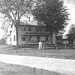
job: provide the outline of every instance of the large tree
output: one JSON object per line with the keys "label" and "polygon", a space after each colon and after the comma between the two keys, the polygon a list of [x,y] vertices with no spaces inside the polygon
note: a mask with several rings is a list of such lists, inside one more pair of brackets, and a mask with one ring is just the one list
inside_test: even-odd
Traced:
{"label": "large tree", "polygon": [[[36,6],[40,4],[40,3],[38,2],[42,0],[37,1],[39,0],[0,0],[0,13],[4,16],[2,17],[6,20],[3,22],[8,22],[13,24],[10,25],[14,25],[16,28],[16,33],[17,37],[16,35],[17,47],[18,45],[18,26],[20,22],[20,19],[24,16],[28,16],[26,14],[32,13],[31,12],[35,7]],[[5,26],[3,27],[7,27],[7,28],[9,27]]]}
{"label": "large tree", "polygon": [[37,8],[32,11],[34,12],[32,12],[35,18],[38,22],[43,22],[45,25],[46,30],[50,32],[51,35],[51,37],[53,32],[57,33],[62,30],[63,30],[63,29],[67,24],[68,17],[68,13],[66,7],[63,6],[63,2],[60,0],[43,0],[43,4],[38,6],[37,7]]}

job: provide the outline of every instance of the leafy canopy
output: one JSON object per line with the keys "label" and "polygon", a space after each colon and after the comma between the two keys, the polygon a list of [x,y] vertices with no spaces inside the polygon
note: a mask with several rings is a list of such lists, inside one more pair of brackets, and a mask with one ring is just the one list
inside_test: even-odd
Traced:
{"label": "leafy canopy", "polygon": [[75,39],[75,25],[73,24],[72,24],[68,34],[67,33],[68,40],[72,40]]}
{"label": "leafy canopy", "polygon": [[38,0],[0,0],[0,13],[4,15],[4,19],[5,18],[13,23],[17,22],[21,21],[20,20],[23,16],[27,16],[27,14],[31,13],[31,12],[35,7],[35,6],[39,5],[39,3],[41,0],[36,1]]}
{"label": "leafy canopy", "polygon": [[46,26],[46,30],[50,32],[59,32],[61,30],[67,25],[68,15],[67,9],[63,6],[63,2],[58,0],[43,0],[43,4],[42,4],[35,9],[34,9],[32,14],[33,14],[36,20],[38,20],[38,22],[43,22]]}
{"label": "leafy canopy", "polygon": [[[3,15],[4,13],[4,17],[7,17],[9,20],[14,22],[15,21],[19,21],[21,17],[25,14],[30,11],[31,7],[32,7],[32,3],[30,1],[32,0],[0,0],[0,11]],[[31,4],[29,4],[30,2]]]}
{"label": "leafy canopy", "polygon": [[[29,14],[31,14],[32,10],[34,10],[36,6],[37,8],[38,4],[39,6],[42,1],[43,0],[41,0],[0,0],[0,14],[3,16],[0,16],[0,19],[1,17],[3,21],[2,28],[3,29],[5,33],[7,33],[9,25],[11,25],[12,27],[12,25],[16,26],[16,32],[17,30],[17,26],[19,25],[21,18],[25,16],[29,18],[28,15]],[[16,33],[17,35],[17,32]]]}

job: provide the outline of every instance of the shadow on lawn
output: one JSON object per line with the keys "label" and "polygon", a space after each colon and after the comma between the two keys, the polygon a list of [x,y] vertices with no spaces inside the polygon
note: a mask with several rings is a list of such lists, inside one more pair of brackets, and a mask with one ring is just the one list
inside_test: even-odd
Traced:
{"label": "shadow on lawn", "polygon": [[0,75],[66,75],[68,74],[64,74],[56,72],[46,70],[33,68],[26,66],[15,65],[7,64],[0,62]]}

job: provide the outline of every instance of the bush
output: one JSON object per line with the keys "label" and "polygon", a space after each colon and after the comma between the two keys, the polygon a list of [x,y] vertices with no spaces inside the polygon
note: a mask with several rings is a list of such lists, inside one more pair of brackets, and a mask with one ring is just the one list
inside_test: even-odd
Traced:
{"label": "bush", "polygon": [[6,43],[6,41],[3,37],[0,41],[0,45],[5,45]]}

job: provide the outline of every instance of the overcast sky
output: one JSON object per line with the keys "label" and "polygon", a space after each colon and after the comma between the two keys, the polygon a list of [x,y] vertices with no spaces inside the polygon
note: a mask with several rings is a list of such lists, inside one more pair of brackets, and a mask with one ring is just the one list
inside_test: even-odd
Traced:
{"label": "overcast sky", "polygon": [[75,0],[64,0],[64,5],[67,6],[68,10],[68,11],[70,14],[69,18],[71,19],[69,22],[68,27],[67,25],[67,29],[65,33],[66,35],[68,31],[71,25],[71,24],[75,24]]}

